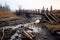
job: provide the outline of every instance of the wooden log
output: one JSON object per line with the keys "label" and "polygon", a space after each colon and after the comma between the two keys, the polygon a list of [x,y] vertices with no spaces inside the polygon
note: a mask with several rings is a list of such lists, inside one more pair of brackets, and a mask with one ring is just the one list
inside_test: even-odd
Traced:
{"label": "wooden log", "polygon": [[25,36],[26,36],[31,39],[33,39],[24,29],[23,31]]}
{"label": "wooden log", "polygon": [[44,13],[45,15],[52,24],[54,22],[50,19],[46,13]]}
{"label": "wooden log", "polygon": [[27,32],[32,38],[33,36],[31,33]]}

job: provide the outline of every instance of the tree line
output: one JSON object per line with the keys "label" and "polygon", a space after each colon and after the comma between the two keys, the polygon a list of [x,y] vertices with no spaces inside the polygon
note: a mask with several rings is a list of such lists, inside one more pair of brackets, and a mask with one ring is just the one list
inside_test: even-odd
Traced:
{"label": "tree line", "polygon": [[9,5],[2,6],[2,4],[0,4],[0,10],[3,10],[10,11]]}

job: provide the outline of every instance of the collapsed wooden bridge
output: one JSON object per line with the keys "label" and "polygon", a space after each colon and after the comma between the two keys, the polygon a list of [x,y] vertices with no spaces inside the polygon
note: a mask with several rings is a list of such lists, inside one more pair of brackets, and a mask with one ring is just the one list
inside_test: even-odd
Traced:
{"label": "collapsed wooden bridge", "polygon": [[43,18],[43,20],[47,21],[48,23],[55,24],[60,22],[60,20],[57,16],[53,14],[54,13],[50,11],[50,13],[47,8],[46,13],[43,9],[43,15],[44,13]]}
{"label": "collapsed wooden bridge", "polygon": [[46,11],[44,8],[43,8],[40,13],[39,9],[38,11],[34,11],[24,10],[20,10],[15,14],[20,16],[22,14],[26,14],[24,16],[28,17],[27,18],[31,17],[32,13],[34,15],[41,15],[42,19],[43,20],[47,22],[52,24],[56,24],[60,22],[60,19],[53,13],[52,8],[52,6],[50,12],[47,7]]}

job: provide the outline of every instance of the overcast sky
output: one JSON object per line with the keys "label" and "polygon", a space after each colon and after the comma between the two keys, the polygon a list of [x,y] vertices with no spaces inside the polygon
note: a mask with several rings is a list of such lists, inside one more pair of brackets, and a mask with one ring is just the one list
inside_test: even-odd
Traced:
{"label": "overcast sky", "polygon": [[18,9],[19,5],[21,8],[28,9],[42,9],[43,5],[46,9],[48,7],[49,9],[52,4],[54,10],[55,9],[60,9],[60,0],[0,0],[0,2],[2,5],[6,5],[4,4],[6,3],[10,6],[11,10],[15,10]]}

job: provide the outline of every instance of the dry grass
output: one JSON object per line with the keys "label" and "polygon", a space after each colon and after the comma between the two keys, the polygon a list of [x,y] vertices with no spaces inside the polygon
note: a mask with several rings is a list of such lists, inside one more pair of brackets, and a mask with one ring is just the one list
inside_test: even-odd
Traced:
{"label": "dry grass", "polygon": [[60,30],[60,24],[53,25],[51,24],[45,24],[48,29],[51,30]]}
{"label": "dry grass", "polygon": [[4,11],[0,10],[0,19],[5,18],[14,17],[15,16],[12,12],[6,11]]}

